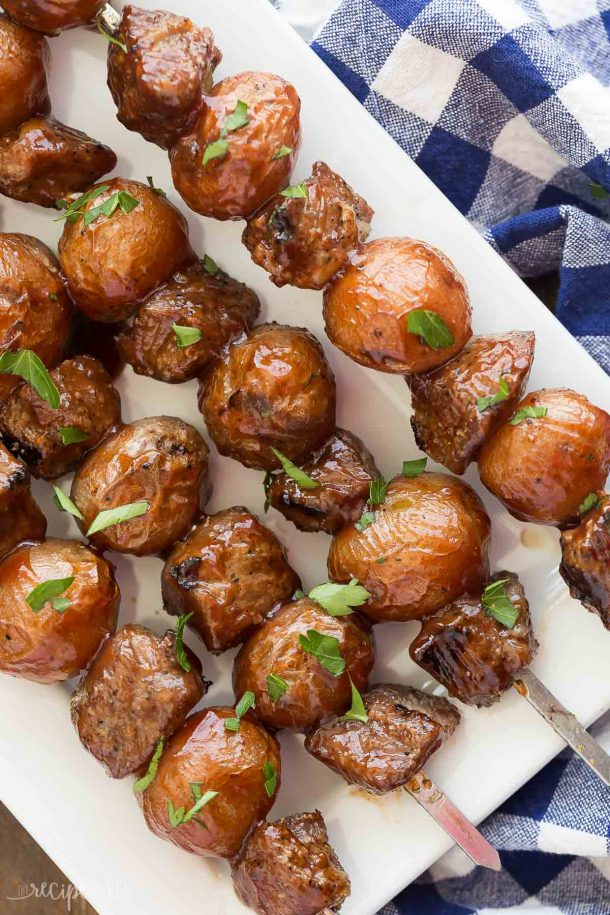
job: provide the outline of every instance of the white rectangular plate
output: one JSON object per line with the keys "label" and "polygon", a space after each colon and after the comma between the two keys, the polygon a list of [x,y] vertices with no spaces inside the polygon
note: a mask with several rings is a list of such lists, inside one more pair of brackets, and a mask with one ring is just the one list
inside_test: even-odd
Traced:
{"label": "white rectangular plate", "polygon": [[[347,179],[376,209],[372,236],[413,235],[437,245],[455,261],[471,288],[476,333],[529,328],[537,333],[536,358],[529,388],[563,385],[575,387],[610,410],[610,379],[264,0],[138,0],[143,7],[165,6],[212,27],[224,55],[219,77],[247,69],[272,70],[294,82],[303,100],[303,144],[294,180],[309,176],[311,164],[320,157]],[[246,911],[234,896],[226,865],[185,854],[148,833],[132,794],[131,779],[114,783],[82,748],[70,724],[67,688],[48,688],[2,677],[0,697],[0,792],[3,800],[102,915],[185,915],[191,911],[211,915],[237,915]],[[333,843],[352,880],[352,896],[343,909],[345,915],[371,915],[451,846],[445,835],[404,791],[374,799],[347,785],[302,751],[300,737],[283,735],[283,784],[272,817],[318,807],[326,818]],[[480,485],[472,467],[466,478],[480,492],[493,519],[493,566],[519,572],[529,595],[541,648],[532,668],[568,707],[588,724],[610,706],[610,638],[598,620],[569,598],[557,572],[559,553],[557,532],[515,522]],[[338,423],[364,438],[386,476],[398,472],[402,460],[418,455],[409,425],[409,396],[404,380],[361,369],[332,348],[324,336],[320,293],[274,288],[240,243],[242,225],[213,222],[189,213],[194,244],[199,253],[207,252],[231,274],[254,287],[264,303],[263,318],[308,327],[322,339],[338,380]],[[489,814],[561,749],[561,741],[513,691],[489,711],[461,708],[465,720],[450,743],[430,761],[429,773],[475,822]],[[52,98],[56,117],[110,144],[119,154],[118,174],[144,180],[148,174],[185,210],[172,188],[165,153],[119,125],[105,81],[105,41],[96,34],[80,30],[52,40]],[[160,631],[176,622],[160,609],[160,560],[114,557],[123,597],[121,623],[135,619]],[[164,412],[203,426],[196,407],[196,385],[170,386],[137,377],[128,368],[119,380],[125,420]],[[238,503],[263,513],[262,476],[214,453],[212,511]],[[377,626],[378,656],[374,679],[402,681],[421,686],[426,677],[408,658],[408,644],[418,629],[415,624]],[[301,534],[273,510],[265,519],[286,545],[306,588],[326,579],[325,560],[330,540],[325,534]],[[55,248],[61,228],[50,211],[2,200],[3,231],[31,232]],[[214,659],[189,635],[203,659],[205,674],[215,682],[206,703],[233,703],[230,682],[232,652]],[[52,507],[50,485],[36,484],[35,490],[49,516],[52,534],[78,536],[74,524]]]}

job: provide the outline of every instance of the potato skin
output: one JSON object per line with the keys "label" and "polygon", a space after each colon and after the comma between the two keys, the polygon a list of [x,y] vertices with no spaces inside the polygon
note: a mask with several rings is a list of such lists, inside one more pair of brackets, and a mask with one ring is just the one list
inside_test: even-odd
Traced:
{"label": "potato skin", "polygon": [[116,156],[110,148],[79,131],[68,127],[52,118],[37,117],[26,121],[13,131],[0,137],[0,193],[17,200],[53,208],[57,199],[64,199],[75,193],[83,191],[105,174],[113,170],[117,162]]}
{"label": "potato skin", "polygon": [[255,263],[267,270],[273,283],[280,287],[291,284],[301,288],[320,289],[348,262],[350,254],[368,237],[373,211],[362,197],[355,193],[349,185],[323,162],[316,162],[313,166],[312,176],[303,183],[307,192],[307,198],[287,198],[276,194],[249,220],[241,238]]}
{"label": "potato skin", "polygon": [[[21,544],[0,563],[0,669],[15,676],[47,684],[57,683],[74,676],[87,667],[103,639],[115,630],[120,596],[112,565],[83,543],[67,540],[49,539],[42,542]],[[36,586],[49,580],[71,577],[75,579],[63,595],[72,602],[63,614],[55,611],[49,602],[36,614],[25,601]]]}
{"label": "potato skin", "polygon": [[[56,411],[26,383],[20,384],[0,406],[0,433],[5,444],[25,461],[35,477],[54,479],[75,468],[86,453],[98,444],[101,439],[121,421],[120,398],[101,362],[89,356],[81,356],[61,363],[50,375],[60,394],[60,406]],[[64,427],[75,427],[88,436],[85,441],[64,445],[59,430]]]}
{"label": "potato skin", "polygon": [[[256,715],[270,730],[285,729],[306,732],[334,714],[342,714],[349,708],[351,700],[350,676],[357,689],[364,690],[375,659],[374,637],[367,624],[356,613],[343,617],[332,617],[319,605],[306,597],[282,606],[260,626],[240,650],[235,660],[232,685],[237,699],[250,689],[256,696]],[[316,657],[304,651],[300,646],[299,635],[306,635],[309,629],[338,639],[340,652],[346,663],[345,672],[337,678],[322,666]],[[289,688],[278,701],[273,702],[268,694],[267,676],[272,673],[288,682]]]}
{"label": "potato skin", "polygon": [[267,498],[270,504],[303,531],[324,531],[332,535],[346,525],[359,519],[369,498],[370,484],[380,476],[371,454],[359,438],[347,431],[338,429],[300,468],[319,485],[314,489],[303,487],[283,471],[274,474],[266,489]]}
{"label": "potato skin", "polygon": [[21,542],[31,540],[42,540],[46,533],[47,523],[46,518],[31,495],[30,484],[30,475],[25,465],[7,450],[4,446],[0,444],[0,559]]}
{"label": "potato skin", "polygon": [[166,550],[185,535],[202,510],[209,493],[208,468],[208,448],[197,430],[191,425],[173,417],[162,416],[145,418],[124,426],[108,437],[86,457],[76,473],[72,484],[71,497],[86,520],[77,522],[84,534],[101,511],[146,499],[151,504],[146,514],[96,533],[90,538],[95,547],[139,555],[150,555]]}
{"label": "potato skin", "polygon": [[556,388],[529,393],[517,406],[516,410],[534,406],[548,409],[545,417],[525,419],[517,425],[503,424],[481,449],[478,462],[481,481],[505,506],[510,513],[521,520],[563,527],[578,523],[579,507],[589,493],[603,488],[610,468],[610,416],[603,410],[595,406],[583,395],[568,389]]}
{"label": "potato skin", "polygon": [[104,5],[104,0],[3,0],[3,8],[14,19],[33,30],[48,33],[52,33],[85,25],[93,21]]}
{"label": "potato skin", "polygon": [[[48,44],[45,38],[32,32],[4,14],[0,13],[0,135],[16,129],[25,121],[37,115],[46,115],[50,110],[50,103],[47,85],[46,66],[49,56]],[[3,3],[4,9],[8,5]]]}
{"label": "potato skin", "polygon": [[[121,329],[117,339],[121,353],[137,374],[148,376],[172,384],[181,383],[204,374],[220,355],[225,347],[248,330],[259,315],[260,301],[254,292],[222,271],[211,276],[199,260],[175,274],[139,307],[129,326]],[[180,348],[172,324],[195,328],[201,331],[201,340],[185,347]]]}
{"label": "potato skin", "polygon": [[[52,369],[60,362],[66,345],[73,309],[56,259],[49,248],[36,238],[27,235],[6,233],[0,235],[0,353],[25,349],[32,349],[48,368]],[[19,377],[0,373],[0,402],[20,383]]]}
{"label": "potato skin", "polygon": [[71,717],[83,746],[101,763],[111,778],[121,778],[146,768],[161,738],[165,741],[183,724],[188,713],[206,693],[208,684],[202,680],[200,660],[184,645],[191,671],[185,672],[176,657],[176,633],[168,630],[162,638],[140,625],[125,625],[105,641],[74,693],[71,702]]}
{"label": "potato skin", "polygon": [[362,531],[358,531],[354,524],[348,525],[334,537],[327,559],[330,580],[346,583],[356,577],[372,596],[360,610],[373,621],[402,621],[424,618],[466,592],[479,593],[489,574],[490,521],[478,496],[467,484],[446,474],[424,473],[416,477],[395,477],[388,488],[385,502],[374,508],[375,520]]}
{"label": "potato skin", "polygon": [[521,584],[514,573],[503,571],[495,574],[489,581],[507,580],[506,593],[520,613],[513,629],[506,628],[484,609],[478,598],[463,597],[422,622],[422,629],[409,648],[412,660],[447,688],[449,695],[466,704],[484,707],[492,705],[519,677],[521,671],[529,665],[537,650],[538,644],[534,636],[528,603]]}
{"label": "potato skin", "polygon": [[[438,463],[442,464],[455,473],[462,474],[475,458],[482,444],[496,428],[512,416],[525,388],[534,356],[535,336],[532,332],[516,332],[505,334],[473,337],[454,359],[429,373],[407,376],[406,381],[411,391],[413,412],[411,423],[418,447]],[[498,394],[501,379],[505,381],[511,391],[507,399],[482,411],[477,408],[477,399]]]}
{"label": "potato skin", "polygon": [[[351,258],[351,263],[326,287],[324,295],[324,315],[327,333],[332,342],[347,355],[360,364],[380,371],[405,375],[430,371],[454,357],[464,346],[471,335],[471,307],[464,281],[450,260],[439,250],[424,242],[408,238],[381,238],[365,244]],[[453,335],[454,343],[449,347],[433,349],[415,334],[407,331],[408,314],[416,309],[431,310],[441,317]]]}
{"label": "potato skin", "polygon": [[94,320],[111,322],[127,319],[137,306],[176,271],[195,258],[188,237],[188,226],[183,216],[170,202],[142,183],[122,178],[113,178],[98,186],[108,188],[82,207],[86,212],[121,191],[127,192],[139,203],[129,214],[118,209],[108,218],[102,215],[85,228],[82,216],[72,223],[66,220],[59,244],[59,255],[70,293],[78,308]]}
{"label": "potato skin", "polygon": [[180,134],[191,127],[203,103],[202,92],[211,90],[214,71],[222,56],[214,43],[214,36],[209,28],[200,28],[189,19],[164,10],[146,10],[128,4],[123,11],[117,39],[128,48],[127,53],[116,44],[108,43],[108,84],[117,108],[117,118],[127,129],[139,132],[145,139],[167,149],[177,140]]}
{"label": "potato skin", "polygon": [[[280,785],[281,767],[279,744],[275,738],[264,730],[249,713],[241,719],[239,730],[235,733],[226,729],[225,720],[236,715],[233,707],[211,707],[189,717],[184,725],[169,741],[162,755],[154,782],[138,798],[147,824],[153,833],[187,851],[203,856],[230,858],[237,854],[244,840],[257,821],[264,818],[272,806]],[[175,811],[183,806],[188,811],[194,804],[190,783],[200,783],[202,795],[209,790],[218,791],[217,795],[189,822],[172,828],[168,815],[168,801],[172,801]],[[267,762],[273,765],[277,774],[277,788],[272,797],[267,796],[263,767]]]}
{"label": "potato skin", "polygon": [[329,842],[326,825],[320,811],[300,813],[272,822],[259,823],[248,838],[236,859],[231,863],[234,888],[243,903],[262,915],[317,915],[324,910],[338,911],[350,893],[350,881]]}
{"label": "potato skin", "polygon": [[305,329],[276,324],[267,324],[256,326],[249,335],[234,342],[201,384],[199,394],[199,407],[204,417],[210,435],[221,454],[231,457],[248,467],[269,470],[282,466],[269,448],[274,447],[294,462],[300,463],[327,439],[335,427],[335,411],[336,391],[334,376],[318,340]]}
{"label": "potato skin", "polygon": [[559,570],[573,598],[580,601],[590,612],[597,613],[606,629],[610,629],[610,495],[603,492],[597,492],[598,502],[596,507],[587,512],[576,527],[563,531],[561,535],[562,559]]}
{"label": "potato skin", "polygon": [[276,536],[245,508],[237,506],[209,516],[191,531],[185,541],[177,544],[167,558],[162,574],[162,592],[165,610],[175,615],[195,613],[189,623],[200,635],[211,652],[221,652],[244,641],[276,603],[288,600],[301,585],[299,577],[288,564],[284,549]]}
{"label": "potato skin", "polygon": [[[176,188],[189,207],[198,213],[222,220],[248,218],[272,196],[288,184],[300,142],[300,100],[294,86],[272,73],[247,71],[227,78],[216,84],[204,99],[205,105],[191,131],[180,138],[170,151],[173,180]],[[206,147],[217,141],[228,118],[234,113],[238,100],[247,104],[248,124],[227,134],[228,150],[224,156],[212,159],[203,167],[202,162]],[[293,152],[277,160],[273,156],[285,145]]]}

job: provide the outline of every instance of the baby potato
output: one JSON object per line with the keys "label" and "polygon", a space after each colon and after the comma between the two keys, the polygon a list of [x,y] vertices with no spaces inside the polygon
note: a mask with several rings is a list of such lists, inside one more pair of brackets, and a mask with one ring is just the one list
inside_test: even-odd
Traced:
{"label": "baby potato", "polygon": [[328,557],[329,576],[334,582],[347,583],[355,577],[372,595],[360,611],[374,621],[402,621],[424,618],[466,592],[479,593],[489,574],[490,520],[479,497],[466,483],[443,473],[424,473],[418,476],[396,477],[391,481],[383,503],[364,515],[362,521],[347,526],[334,537]]}
{"label": "baby potato", "polygon": [[[49,55],[48,43],[43,36],[36,34],[18,23],[4,14],[0,13],[0,136],[16,129],[25,121],[37,115],[47,115],[51,109],[47,85],[46,66]],[[3,8],[9,13],[7,4],[3,2]]]}
{"label": "baby potato", "polygon": [[[175,274],[139,307],[130,324],[121,330],[118,336],[118,342],[121,353],[136,373],[174,384],[202,376],[221,354],[227,345],[247,331],[258,315],[260,307],[259,299],[253,291],[214,266],[206,266],[207,262],[197,261]],[[183,345],[174,326],[191,329],[200,334],[199,339]]]}
{"label": "baby potato", "polygon": [[[270,198],[288,184],[300,142],[300,100],[294,87],[278,76],[263,72],[245,72],[227,78],[216,84],[204,98],[205,104],[191,132],[181,136],[170,151],[173,180],[176,188],[190,208],[199,213],[222,220],[248,218]],[[291,151],[276,159],[277,154],[286,149]]]}
{"label": "baby potato", "polygon": [[204,416],[209,433],[221,454],[231,457],[248,467],[269,470],[281,467],[281,463],[270,448],[274,448],[296,463],[303,461],[330,436],[335,426],[335,379],[319,341],[305,329],[276,324],[264,324],[254,328],[250,334],[234,342],[202,382],[199,393],[199,407]]}
{"label": "baby potato", "polygon": [[[75,676],[88,666],[103,639],[115,631],[120,593],[114,578],[113,566],[84,543],[69,540],[49,539],[42,542],[21,544],[0,562],[0,669],[15,676],[47,684],[56,683]],[[60,585],[65,580],[65,590],[57,591],[39,606],[34,590],[50,582]]]}
{"label": "baby potato", "polygon": [[88,24],[94,20],[104,5],[105,0],[44,0],[3,0],[3,9],[14,19],[33,30],[48,33],[55,33],[62,30],[69,29]]}
{"label": "baby potato", "polygon": [[407,376],[406,381],[411,390],[413,414],[411,423],[418,447],[435,461],[446,466],[454,473],[462,474],[475,457],[483,443],[498,426],[512,415],[527,383],[534,355],[535,335],[528,332],[513,332],[506,334],[472,338],[454,359],[429,373]]}
{"label": "baby potato", "polygon": [[[324,294],[324,315],[327,333],[332,342],[348,356],[362,365],[385,372],[406,375],[430,371],[454,357],[464,346],[471,335],[471,306],[464,281],[450,260],[441,252],[427,243],[408,238],[381,238],[365,244],[352,257],[350,263],[327,287]],[[412,321],[417,321],[417,329],[409,330]]]}
{"label": "baby potato", "polygon": [[[78,308],[94,320],[111,322],[127,319],[137,306],[176,271],[195,258],[188,237],[188,226],[182,214],[164,197],[151,187],[132,180],[113,178],[91,190],[79,210],[80,215],[73,221],[67,218],[59,244],[59,257],[70,293]],[[121,195],[118,204],[110,216],[101,213],[85,226],[84,217],[113,198],[117,195]]]}
{"label": "baby potato", "polygon": [[32,497],[30,486],[30,475],[25,465],[11,454],[4,446],[0,444],[0,559],[20,543],[29,540],[40,540],[44,538],[47,526],[46,518]]}
{"label": "baby potato", "polygon": [[[279,789],[281,772],[280,749],[277,740],[260,726],[250,713],[242,717],[237,730],[231,730],[225,726],[226,720],[235,718],[235,709],[228,707],[211,707],[191,716],[167,744],[160,759],[156,776],[148,788],[137,796],[147,824],[153,833],[187,851],[203,856],[230,858],[236,855],[252,827],[268,813]],[[194,816],[186,818],[199,798],[209,791],[217,792]],[[170,812],[183,811],[185,819],[172,826]]]}
{"label": "baby potato", "polygon": [[[247,691],[252,691],[256,698],[256,716],[269,728],[295,730],[305,732],[321,723],[327,716],[343,714],[349,708],[351,697],[350,678],[358,690],[364,689],[375,660],[374,637],[367,624],[356,613],[334,618],[313,600],[303,598],[282,606],[264,622],[241,648],[235,660],[233,675],[233,684],[236,697],[240,697]],[[318,636],[330,637],[344,664],[344,671],[338,676],[321,664],[318,656],[305,650],[301,641]],[[268,677],[277,678],[287,686],[277,699]]]}
{"label": "baby potato", "polygon": [[[0,235],[0,353],[28,349],[36,353],[48,369],[52,369],[60,362],[66,345],[73,309],[56,259],[49,248],[36,238],[28,235],[5,233]],[[13,388],[20,383],[19,378],[9,374],[0,374],[0,401],[4,400]]]}
{"label": "baby potato", "polygon": [[510,513],[521,520],[564,527],[578,522],[579,508],[589,493],[603,488],[610,468],[610,416],[603,410],[595,406],[583,395],[568,389],[557,388],[531,392],[518,404],[513,418],[499,427],[482,448],[478,460],[480,477],[485,486],[502,502]]}
{"label": "baby potato", "polygon": [[86,457],[76,473],[72,484],[71,497],[85,519],[77,521],[85,534],[101,512],[143,502],[149,504],[145,512],[129,520],[114,524],[91,535],[90,540],[98,548],[139,555],[151,555],[167,549],[186,534],[201,512],[209,494],[208,471],[208,449],[197,429],[180,419],[162,416],[145,418],[124,426],[108,437]]}

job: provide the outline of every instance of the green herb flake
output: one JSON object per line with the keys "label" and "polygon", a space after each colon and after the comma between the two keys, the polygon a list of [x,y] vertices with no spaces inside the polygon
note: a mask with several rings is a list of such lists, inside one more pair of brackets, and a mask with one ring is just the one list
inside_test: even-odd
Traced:
{"label": "green herb flake", "polygon": [[292,186],[286,188],[280,192],[280,196],[292,199],[307,199],[308,195],[307,185],[303,182],[302,183]]}
{"label": "green herb flake", "polygon": [[408,314],[407,321],[407,332],[418,335],[433,350],[443,349],[454,345],[455,341],[453,335],[444,320],[434,311],[422,309],[415,309]]}
{"label": "green herb flake", "polygon": [[198,328],[187,326],[183,326],[173,323],[172,328],[177,340],[177,347],[182,349],[190,346],[198,342],[202,337],[202,331]]}
{"label": "green herb flake", "polygon": [[86,536],[89,537],[108,528],[128,521],[141,516],[147,513],[150,507],[150,503],[146,500],[141,500],[136,502],[124,504],[111,509],[101,511],[94,520],[87,531]]}
{"label": "green herb flake", "polygon": [[57,410],[60,405],[60,394],[49,373],[39,356],[31,350],[24,349],[13,352],[5,352],[0,357],[0,373],[15,375],[24,379],[51,408]]}
{"label": "green herb flake", "polygon": [[336,677],[340,677],[344,672],[347,664],[341,655],[337,637],[325,635],[315,630],[308,630],[306,635],[300,634],[299,639],[300,647],[307,653],[316,657],[322,667]]}
{"label": "green herb flake", "polygon": [[53,609],[61,613],[65,612],[70,603],[68,600],[65,607],[62,602],[56,607],[54,599],[58,598],[71,586],[75,579],[73,575],[65,578],[48,580],[36,586],[27,596],[26,602],[31,609],[36,613],[40,612],[47,602],[52,602]]}
{"label": "green herb flake", "polygon": [[158,196],[163,197],[167,196],[166,192],[162,189],[155,186],[152,176],[147,176],[147,181],[149,186]]}
{"label": "green herb flake", "polygon": [[65,212],[56,218],[55,221],[60,221],[64,219],[72,223],[76,222],[79,217],[83,212],[83,207],[96,199],[105,192],[110,189],[110,185],[104,183],[103,185],[95,186],[75,200],[71,202],[63,199],[55,201],[56,208],[65,210]]}
{"label": "green herb flake", "polygon": [[87,440],[91,436],[76,427],[69,426],[67,427],[60,427],[59,431],[63,446],[66,446],[75,443],[79,443]]}
{"label": "green herb flake", "polygon": [[126,44],[122,42],[111,34],[105,31],[103,25],[101,16],[98,16],[96,20],[97,27],[99,32],[107,41],[116,46],[120,48],[124,53],[128,53],[128,48]]}
{"label": "green herb flake", "polygon": [[289,155],[293,152],[292,148],[286,146],[282,146],[274,155],[272,158],[272,161],[279,160]]}
{"label": "green herb flake", "polygon": [[102,215],[109,219],[118,208],[124,213],[128,214],[139,205],[139,201],[123,189],[113,194],[100,204],[87,210],[82,213],[83,219],[83,225],[86,227],[96,221]]}
{"label": "green herb flake", "polygon": [[[217,791],[209,790],[202,794],[200,786],[198,786],[198,794],[195,803],[186,813],[183,817],[181,823],[186,824],[191,820],[214,798],[218,795]],[[194,793],[194,782],[191,786],[192,793]]]}
{"label": "green herb flake", "polygon": [[286,693],[289,688],[289,683],[282,678],[271,672],[266,678],[268,694],[272,702],[276,702]]}
{"label": "green herb flake", "polygon": [[506,592],[506,586],[508,579],[493,582],[485,588],[481,600],[482,605],[488,614],[498,621],[506,628],[512,629],[515,625],[519,615],[519,611],[511,601]]}
{"label": "green herb flake", "polygon": [[382,476],[370,483],[369,503],[374,506],[383,503],[386,497],[387,491],[391,481],[386,481]]}
{"label": "green herb flake", "polygon": [[304,598],[305,598],[305,594],[301,589],[297,589],[294,593],[292,600],[300,600]]}
{"label": "green herb flake", "polygon": [[58,296],[56,293],[52,292],[51,292],[48,294],[48,298],[52,301],[56,301],[58,300]]}
{"label": "green herb flake", "polygon": [[387,557],[386,556],[382,556],[375,560],[377,564],[383,564],[387,561]]}
{"label": "green herb flake", "polygon": [[168,798],[167,806],[170,825],[175,828],[182,824],[185,814],[185,807],[183,806],[176,810],[174,808],[173,802]]}
{"label": "green herb flake", "polygon": [[589,188],[591,193],[594,198],[603,199],[607,199],[610,197],[610,193],[601,185],[598,183],[590,183]]}
{"label": "green herb flake", "polygon": [[579,515],[582,516],[595,509],[599,506],[600,502],[599,495],[595,492],[590,492],[585,498],[579,507]]}
{"label": "green herb flake", "polygon": [[252,708],[256,706],[255,695],[252,691],[246,691],[237,704],[235,708],[235,717],[225,719],[225,729],[235,732],[239,730],[241,718]]}
{"label": "green herb flake", "polygon": [[510,395],[510,389],[507,383],[503,377],[500,377],[497,393],[477,398],[476,404],[479,412],[484,412],[491,407],[496,405],[506,400]]}
{"label": "green herb flake", "polygon": [[339,719],[343,721],[350,720],[355,720],[364,723],[368,723],[368,716],[364,702],[361,695],[352,680],[350,675],[350,680],[352,699],[351,709]]}
{"label": "green herb flake", "polygon": [[362,515],[358,522],[355,523],[355,529],[362,532],[375,521],[376,517],[376,513],[371,511],[365,511]]}
{"label": "green herb flake", "polygon": [[156,776],[160,759],[163,751],[164,743],[163,738],[160,738],[154,753],[149,764],[147,771],[144,776],[143,776],[134,783],[133,788],[134,792],[140,793],[150,786]]}
{"label": "green herb flake", "polygon": [[334,617],[346,616],[353,612],[353,608],[361,606],[369,599],[370,594],[356,579],[352,579],[348,584],[340,584],[329,582],[317,586],[310,591],[308,597],[317,602],[330,615]]}
{"label": "green herb flake", "polygon": [[212,160],[223,157],[227,154],[229,146],[227,139],[220,139],[211,143],[206,146],[202,160],[202,167],[204,167]]}
{"label": "green herb flake", "polygon": [[228,117],[222,130],[221,135],[223,138],[228,133],[233,132],[244,127],[249,123],[248,108],[247,104],[243,100],[238,100],[235,108],[232,114]]}
{"label": "green herb flake", "polygon": [[319,483],[315,481],[302,470],[298,467],[277,449],[271,446],[271,450],[282,465],[284,472],[298,484],[302,489],[314,489],[319,487]]}
{"label": "green herb flake", "polygon": [[51,600],[51,605],[56,612],[62,614],[69,608],[71,601],[67,598],[63,598],[59,597]]}
{"label": "green herb flake", "polygon": [[209,275],[214,276],[218,273],[220,269],[214,260],[210,256],[206,254],[202,260],[202,264],[204,269]]}
{"label": "green herb flake", "polygon": [[183,640],[185,627],[187,623],[194,614],[193,612],[179,616],[176,626],[175,649],[177,658],[180,665],[183,670],[188,673],[191,669],[191,666],[186,654]]}
{"label": "green herb flake", "polygon": [[84,521],[84,517],[71,499],[58,487],[54,485],[54,496],[53,500],[56,507],[61,511],[66,512],[78,519]]}
{"label": "green herb flake", "polygon": [[535,418],[544,418],[547,414],[547,407],[537,406],[528,406],[518,410],[515,414],[508,422],[512,425],[518,425],[526,419]]}
{"label": "green herb flake", "polygon": [[271,798],[275,793],[277,785],[277,773],[275,767],[271,762],[267,761],[263,766],[263,772],[265,789],[268,797]]}
{"label": "green herb flake", "polygon": [[427,464],[427,457],[402,462],[402,477],[414,477],[418,476],[425,471]]}

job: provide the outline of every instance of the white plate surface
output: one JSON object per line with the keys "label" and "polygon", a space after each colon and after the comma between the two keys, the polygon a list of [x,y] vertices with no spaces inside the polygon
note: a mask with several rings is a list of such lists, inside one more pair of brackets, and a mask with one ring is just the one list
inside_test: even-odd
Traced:
{"label": "white plate surface", "polygon": [[[294,82],[302,98],[304,141],[294,180],[308,176],[312,162],[321,157],[342,174],[376,209],[372,236],[409,235],[425,239],[447,252],[467,279],[473,301],[475,332],[535,329],[538,348],[529,388],[569,384],[610,410],[610,380],[278,15],[265,0],[163,0],[167,7],[212,27],[224,55],[220,77],[246,69],[270,69]],[[48,688],[3,677],[0,692],[0,796],[7,805],[102,915],[181,915],[188,912],[229,915],[245,912],[233,893],[226,866],[184,853],[148,833],[132,794],[130,779],[114,783],[82,748],[69,720],[68,688]],[[318,806],[327,820],[332,841],[352,879],[353,894],[343,909],[345,915],[371,915],[450,847],[450,840],[403,791],[376,799],[348,786],[302,751],[300,737],[283,736],[283,784],[273,817]],[[529,595],[541,648],[532,668],[568,707],[588,724],[610,706],[610,638],[599,621],[570,599],[558,573],[558,534],[551,529],[516,523],[480,485],[472,467],[466,478],[480,492],[493,518],[493,565],[518,571]],[[261,294],[264,318],[307,326],[322,339],[338,381],[338,423],[364,438],[386,476],[397,472],[403,460],[418,455],[409,424],[409,399],[405,381],[357,367],[330,346],[323,333],[320,294],[288,288],[276,290],[240,244],[241,225],[212,222],[189,213],[194,245]],[[561,749],[561,741],[513,691],[489,711],[462,708],[464,722],[450,742],[428,765],[429,773],[475,822],[490,813]],[[118,174],[144,180],[148,174],[175,200],[165,153],[119,125],[105,81],[105,42],[96,34],[80,30],[52,40],[52,94],[55,116],[110,144],[119,154]],[[176,622],[160,609],[160,560],[114,557],[123,597],[121,622],[136,619],[160,632]],[[196,383],[173,387],[137,377],[128,368],[119,380],[125,420],[162,413],[179,416],[204,428],[196,407]],[[262,475],[214,453],[212,511],[241,502],[260,514],[263,507]],[[379,658],[374,677],[423,685],[426,676],[410,662],[407,649],[417,625],[383,625],[376,628]],[[290,558],[308,588],[324,579],[328,536],[301,534],[273,510],[266,521],[288,546]],[[2,230],[33,233],[55,248],[61,228],[50,211],[2,200]],[[213,684],[207,704],[231,702],[230,677],[232,652],[214,659],[189,635]],[[50,486],[36,483],[35,490],[49,516],[51,534],[78,536],[75,524],[52,508]],[[162,5],[151,0],[139,0],[142,6]]]}

